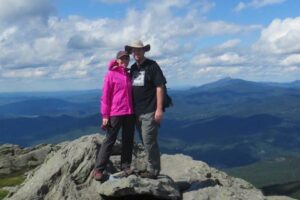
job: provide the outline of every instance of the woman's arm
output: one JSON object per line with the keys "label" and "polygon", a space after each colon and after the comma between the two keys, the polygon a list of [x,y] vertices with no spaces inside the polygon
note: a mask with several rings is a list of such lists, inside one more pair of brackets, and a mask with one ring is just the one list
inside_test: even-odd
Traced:
{"label": "woman's arm", "polygon": [[107,119],[111,116],[110,115],[112,100],[112,89],[111,78],[108,72],[105,77],[103,87],[101,101],[101,111],[102,117],[103,119]]}

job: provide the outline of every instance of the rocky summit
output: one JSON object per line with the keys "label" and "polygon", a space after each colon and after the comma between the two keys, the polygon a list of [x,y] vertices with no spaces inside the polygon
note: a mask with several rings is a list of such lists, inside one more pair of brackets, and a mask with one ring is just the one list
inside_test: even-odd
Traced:
{"label": "rocky summit", "polygon": [[17,145],[6,144],[0,146],[0,175],[5,175],[10,174],[13,172],[20,171],[33,168],[41,164],[44,160],[45,156],[46,156],[52,151],[56,150],[57,148],[56,146],[47,144],[40,145],[33,147],[25,148],[21,148],[21,147]]}
{"label": "rocky summit", "polygon": [[[117,141],[108,169],[108,180],[102,183],[92,179],[90,175],[95,163],[96,156],[104,137],[97,134],[82,137],[76,140],[55,145],[45,145],[34,148],[27,152],[29,156],[25,156],[25,153],[21,151],[19,147],[11,145],[3,146],[1,156],[5,155],[4,150],[11,155],[7,159],[14,161],[11,149],[19,149],[22,155],[22,166],[27,166],[29,161],[38,166],[29,172],[25,181],[19,186],[11,190],[6,199],[15,200],[69,200],[134,199],[162,199],[177,200],[181,199],[186,200],[291,200],[292,198],[281,196],[264,196],[262,192],[249,183],[241,179],[228,176],[227,174],[211,167],[205,163],[200,161],[195,161],[191,157],[183,155],[162,155],[161,158],[162,167],[161,174],[157,179],[152,179],[142,178],[135,174],[125,177],[114,176],[119,171],[119,165],[121,144]],[[143,151],[141,146],[136,145],[134,151],[133,169],[139,169],[143,168]],[[17,165],[7,161],[6,164],[2,164],[2,173],[8,173],[10,166],[19,169]]]}

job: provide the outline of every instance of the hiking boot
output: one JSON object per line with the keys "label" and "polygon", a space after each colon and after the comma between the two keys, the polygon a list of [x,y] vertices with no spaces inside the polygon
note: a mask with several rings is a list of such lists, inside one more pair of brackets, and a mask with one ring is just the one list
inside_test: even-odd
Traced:
{"label": "hiking boot", "polygon": [[141,172],[139,175],[141,176],[139,177],[152,179],[157,179],[157,175],[155,175],[155,174],[148,171],[143,171],[145,172]]}
{"label": "hiking boot", "polygon": [[102,181],[104,176],[103,174],[104,173],[98,170],[94,169],[92,172],[92,177],[97,181]]}

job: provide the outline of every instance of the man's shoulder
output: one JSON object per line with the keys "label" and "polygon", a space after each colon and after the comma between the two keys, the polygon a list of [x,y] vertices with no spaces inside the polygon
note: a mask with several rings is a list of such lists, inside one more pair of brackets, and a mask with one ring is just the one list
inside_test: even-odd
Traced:
{"label": "man's shoulder", "polygon": [[146,58],[148,59],[145,60],[144,67],[150,70],[159,70],[157,69],[161,67],[157,64],[157,62],[156,61]]}
{"label": "man's shoulder", "polygon": [[148,65],[158,65],[156,61],[152,60],[153,59],[146,58],[145,63],[143,64]]}
{"label": "man's shoulder", "polygon": [[[150,68],[148,67],[152,68],[159,67],[159,66],[156,61],[152,60],[153,59],[146,58],[142,65],[144,68]],[[130,69],[132,70],[136,70],[138,67],[137,68],[137,64],[135,61],[135,63],[131,65]]]}
{"label": "man's shoulder", "polygon": [[157,62],[149,58],[146,58],[145,61],[145,63],[150,63],[148,64],[152,63],[156,63]]}

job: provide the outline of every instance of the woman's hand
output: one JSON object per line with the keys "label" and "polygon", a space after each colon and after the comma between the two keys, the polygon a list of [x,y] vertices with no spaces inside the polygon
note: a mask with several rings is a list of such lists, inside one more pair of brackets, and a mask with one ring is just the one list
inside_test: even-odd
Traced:
{"label": "woman's hand", "polygon": [[109,119],[107,118],[103,118],[102,121],[102,125],[103,127],[107,126]]}

